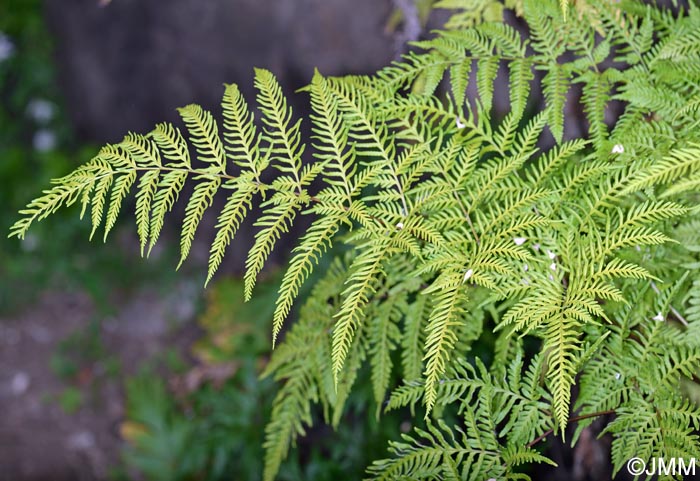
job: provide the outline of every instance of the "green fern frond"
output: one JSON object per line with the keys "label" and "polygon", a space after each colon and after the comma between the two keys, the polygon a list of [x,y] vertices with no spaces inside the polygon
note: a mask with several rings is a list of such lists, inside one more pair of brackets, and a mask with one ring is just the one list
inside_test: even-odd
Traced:
{"label": "green fern frond", "polygon": [[332,352],[331,356],[332,368],[336,381],[341,371],[354,337],[354,333],[359,329],[364,317],[364,310],[374,290],[374,286],[382,274],[382,263],[387,253],[387,245],[383,242],[373,245],[369,245],[361,252],[357,256],[350,267],[350,272],[343,295],[343,301],[338,312],[334,315],[336,319],[332,334]]}
{"label": "green fern frond", "polygon": [[548,66],[548,71],[543,80],[543,91],[548,107],[548,122],[550,130],[556,141],[560,143],[562,141],[564,129],[564,105],[566,101],[566,97],[569,87],[569,76],[563,67],[556,64],[552,64]]}
{"label": "green fern frond", "polygon": [[228,181],[223,185],[233,187],[234,192],[230,194],[218,219],[216,226],[216,235],[211,247],[209,256],[207,277],[205,285],[210,282],[222,261],[227,248],[244,219],[251,206],[252,199],[257,190],[252,177],[255,174],[248,174],[247,179],[244,174],[238,180]]}
{"label": "green fern frond", "polygon": [[203,181],[196,186],[192,195],[189,200],[185,212],[185,216],[181,236],[181,257],[178,267],[182,264],[189,254],[196,231],[206,209],[212,204],[214,196],[219,189],[221,182],[220,178],[214,178],[213,180]]}
{"label": "green fern frond", "polygon": [[150,240],[148,253],[150,254],[158,239],[162,230],[166,213],[170,211],[175,203],[188,177],[188,172],[180,170],[168,172],[161,177],[153,200],[150,225]]}
{"label": "green fern frond", "polygon": [[305,147],[301,142],[301,135],[300,131],[301,119],[293,123],[292,109],[288,107],[279,84],[271,72],[263,69],[255,69],[255,86],[259,92],[257,98],[259,108],[263,115],[262,120],[266,128],[262,138],[269,144],[265,147],[272,161],[276,161],[275,167],[281,172],[292,176],[296,182],[297,191],[301,193],[300,177],[301,165],[301,156]]}
{"label": "green fern frond", "polygon": [[688,147],[674,150],[661,161],[642,170],[635,175],[627,187],[625,192],[631,192],[645,188],[653,185],[666,184],[673,182],[683,176],[687,176],[700,170],[700,144],[692,144]]}
{"label": "green fern frond", "polygon": [[187,127],[190,135],[190,142],[196,149],[200,161],[212,164],[213,172],[226,173],[225,156],[222,142],[218,133],[218,128],[211,113],[204,110],[198,105],[191,104],[178,110],[182,119]]}
{"label": "green fern frond", "polygon": [[[338,427],[353,393],[373,397],[378,411],[425,407],[428,426],[391,445],[393,458],[375,462],[368,474],[377,479],[526,479],[519,465],[551,462],[533,449],[534,444],[575,424],[574,443],[594,419],[602,419],[613,439],[612,456],[616,470],[630,457],[686,456],[698,451],[699,408],[679,393],[692,392],[700,364],[698,270],[700,266],[700,211],[697,207],[700,173],[698,8],[672,10],[634,2],[529,0],[442,0],[435,6],[457,8],[447,30],[414,45],[417,49],[375,75],[331,78],[316,72],[303,93],[311,98],[309,119],[297,119],[273,74],[266,70],[255,70],[256,106],[249,106],[236,85],[226,85],[222,102],[223,122],[194,104],[179,109],[184,129],[164,122],[147,135],[130,134],[54,184],[24,209],[9,234],[22,238],[34,223],[73,203],[89,214],[92,230],[112,231],[131,191],[135,190],[136,229],[142,253],[152,251],[178,198],[183,196],[184,218],[179,230],[182,263],[191,251],[200,224],[220,191],[228,191],[215,225],[206,281],[212,280],[242,222],[250,221],[257,230],[245,263],[244,294],[247,300],[273,251],[293,227],[308,226],[293,244],[275,304],[272,326],[274,351],[264,373],[281,383],[265,433],[265,480],[274,480],[282,462],[319,413],[327,423]],[[322,258],[332,258],[331,266],[313,286],[281,343],[280,333]],[[501,21],[506,8],[523,18],[529,37]],[[503,112],[496,100],[506,82],[511,108]],[[309,121],[310,142],[303,142],[302,123]],[[451,428],[445,424],[450,415],[460,418]],[[545,107],[532,99],[543,92]]]}
{"label": "green fern frond", "polygon": [[172,165],[172,167],[185,168],[191,168],[191,163],[188,146],[181,133],[178,129],[167,123],[162,123],[157,125],[153,131],[149,135],[155,142],[159,150],[162,154]]}
{"label": "green fern frond", "polygon": [[544,352],[548,352],[549,368],[551,372],[551,386],[553,398],[554,415],[558,423],[559,429],[563,431],[568,422],[569,416],[571,393],[571,389],[574,383],[574,378],[576,371],[578,348],[578,329],[581,323],[570,313],[552,318],[548,323],[545,333],[545,342],[543,348]]}
{"label": "green fern frond", "polygon": [[458,339],[457,331],[461,323],[462,306],[464,291],[461,287],[462,280],[458,274],[442,279],[434,288],[437,292],[434,309],[431,313],[426,326],[426,336],[424,352],[425,371],[424,375],[426,380],[425,393],[426,417],[435,405],[437,395],[437,386],[440,382],[440,378],[444,373],[452,351]]}
{"label": "green fern frond", "polygon": [[260,138],[255,127],[253,114],[249,112],[247,104],[236,84],[225,85],[225,91],[222,102],[225,148],[234,163],[252,172],[256,181],[260,184],[260,174],[267,166],[267,159],[261,156],[260,149]]}
{"label": "green fern frond", "polygon": [[244,294],[246,300],[250,299],[257,276],[261,271],[266,260],[280,236],[286,232],[299,211],[308,203],[308,198],[301,197],[287,190],[279,192],[272,198],[264,203],[263,207],[270,206],[254,225],[261,228],[255,236],[255,242],[246,259],[246,272],[244,278]]}
{"label": "green fern frond", "polygon": [[394,292],[383,303],[378,306],[368,329],[370,341],[370,364],[372,371],[371,376],[375,402],[377,403],[376,415],[378,419],[381,412],[393,369],[392,354],[397,347],[400,339],[400,331],[397,322],[405,311],[407,306],[405,292]]}

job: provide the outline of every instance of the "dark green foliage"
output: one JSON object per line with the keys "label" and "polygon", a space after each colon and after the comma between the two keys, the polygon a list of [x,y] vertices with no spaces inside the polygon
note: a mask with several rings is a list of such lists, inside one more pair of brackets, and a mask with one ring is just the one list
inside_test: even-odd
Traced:
{"label": "dark green foliage", "polygon": [[[260,380],[259,375],[266,362],[269,346],[268,327],[280,278],[274,276],[259,283],[257,295],[248,303],[243,302],[243,281],[231,279],[217,280],[208,291],[206,310],[197,321],[205,333],[192,349],[199,362],[188,371],[177,374],[170,372],[167,377],[152,366],[127,381],[127,417],[120,427],[121,436],[127,441],[124,457],[125,471],[137,471],[150,480],[260,480],[263,474],[264,425],[270,415],[275,397],[275,384],[269,379]],[[371,388],[367,386],[350,394],[342,423],[336,433],[319,425],[309,430],[309,439],[279,466],[279,480],[294,481],[310,479],[331,481],[339,478],[360,479],[374,452],[384,448],[393,432],[391,428],[404,414],[392,413],[384,419],[392,422],[379,425],[371,414]],[[280,401],[292,386],[287,385],[279,394],[274,404],[275,410],[286,405]],[[309,412],[311,420],[323,417],[323,410],[313,405]],[[188,385],[196,378],[203,382]]]}
{"label": "dark green foliage", "polygon": [[233,471],[239,479],[254,480],[261,476],[259,459],[262,455],[262,438],[259,425],[269,413],[265,401],[273,392],[271,383],[258,383],[254,369],[246,365],[233,382],[228,382],[222,387],[217,389],[210,385],[205,385],[180,402],[187,404],[183,408],[174,401],[164,382],[154,373],[145,372],[127,382],[127,422],[122,425],[122,433],[130,442],[124,454],[126,465],[139,470],[150,480],[179,480],[196,479],[219,480],[228,479]]}
{"label": "dark green foliage", "polygon": [[[53,178],[64,175],[94,155],[94,145],[81,145],[72,129],[62,101],[54,60],[53,41],[44,20],[43,2],[36,0],[4,0],[0,5],[0,112],[0,206],[0,226],[7,229],[16,219],[16,210],[26,203],[28,196],[42,189]],[[55,224],[38,225],[21,243],[3,238],[0,242],[0,309],[4,314],[34,300],[40,291],[47,288],[78,289],[88,292],[101,310],[109,309],[108,299],[115,288],[132,287],[133,275],[165,281],[164,273],[159,263],[128,262],[129,269],[124,269],[126,259],[122,250],[112,248],[86,255],[91,250],[87,235],[91,228],[69,212],[59,212]],[[5,41],[12,45],[8,55]]]}
{"label": "dark green foliage", "polygon": [[[265,373],[281,383],[266,431],[264,480],[274,479],[290,449],[315,421],[314,406],[321,405],[325,422],[338,426],[354,385],[371,384],[377,410],[408,405],[422,410],[428,426],[391,445],[392,458],[373,463],[368,476],[379,479],[526,479],[522,465],[550,461],[534,449],[535,442],[578,422],[578,432],[601,414],[615,415],[605,430],[613,435],[612,458],[616,472],[630,457],[687,456],[699,453],[700,408],[682,396],[682,382],[695,381],[700,365],[697,312],[700,139],[697,104],[700,97],[700,9],[694,7],[677,15],[639,2],[566,2],[528,1],[506,3],[529,25],[530,39],[493,18],[495,2],[486,2],[454,19],[449,29],[418,45],[422,50],[370,77],[327,78],[318,73],[304,90],[311,98],[312,145],[301,142],[300,128],[271,73],[259,69],[254,76],[262,125],[256,124],[236,86],[225,87],[223,145],[211,115],[192,105],[180,110],[198,159],[191,159],[180,130],[165,123],[146,136],[129,134],[121,144],[107,146],[89,163],[62,179],[29,205],[11,232],[21,238],[33,223],[74,202],[90,210],[94,228],[113,223],[124,193],[138,178],[136,219],[142,244],[152,246],[185,180],[198,181],[182,229],[182,259],[215,190],[230,191],[211,250],[210,277],[252,203],[262,206],[259,229],[246,263],[245,298],[250,297],[257,277],[276,241],[300,215],[313,216],[311,226],[298,242],[282,282],[272,325],[275,340],[304,282],[328,247],[338,244],[347,250],[314,286],[296,321],[274,352]],[[567,96],[573,84],[582,84],[582,108],[589,126],[587,137],[565,140]],[[494,83],[500,66],[508,71],[511,111],[501,119],[493,113]],[[474,359],[472,347],[493,329],[496,336],[490,364]],[[525,118],[528,93],[536,88],[544,93],[546,108]],[[610,130],[605,115],[612,99],[624,101],[624,111]],[[464,99],[470,70],[479,97]],[[537,341],[534,356],[522,346],[525,335]],[[262,172],[273,169],[279,174],[271,183],[260,181]],[[301,154],[311,148],[316,161],[302,166]],[[366,381],[359,379],[364,365],[372,372]],[[578,399],[571,397],[578,378]]]}

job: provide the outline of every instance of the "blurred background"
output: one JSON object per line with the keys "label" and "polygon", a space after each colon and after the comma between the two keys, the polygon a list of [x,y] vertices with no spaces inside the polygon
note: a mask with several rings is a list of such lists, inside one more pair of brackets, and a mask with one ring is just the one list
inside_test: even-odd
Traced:
{"label": "blurred background", "polygon": [[[246,225],[232,247],[216,282],[204,291],[203,285],[209,238],[205,225],[188,263],[175,273],[177,239],[167,233],[149,259],[140,259],[132,215],[123,215],[109,243],[88,243],[88,224],[78,220],[78,210],[69,209],[36,226],[22,242],[0,235],[0,481],[123,480],[131,479],[176,480],[260,479],[263,431],[275,387],[257,378],[268,356],[271,309],[279,276],[274,268],[268,270],[253,303],[243,304],[238,276],[252,236]],[[308,82],[316,66],[325,74],[371,73],[399,56],[406,44],[442,21],[439,16],[428,17],[431,1],[351,0],[0,0],[0,230],[6,233],[22,207],[48,185],[49,180],[65,174],[94,155],[101,144],[119,141],[127,131],[148,132],[157,121],[176,120],[176,107],[196,102],[218,114],[223,83],[236,82],[251,100],[253,66],[273,70],[289,95]],[[281,479],[360,479],[363,468],[384,449],[388,433],[367,413],[370,394],[359,392],[350,404],[349,419],[337,433],[322,427],[313,430],[283,468]],[[291,97],[298,114],[304,115],[305,96]],[[274,256],[280,264],[288,252],[282,247]]]}

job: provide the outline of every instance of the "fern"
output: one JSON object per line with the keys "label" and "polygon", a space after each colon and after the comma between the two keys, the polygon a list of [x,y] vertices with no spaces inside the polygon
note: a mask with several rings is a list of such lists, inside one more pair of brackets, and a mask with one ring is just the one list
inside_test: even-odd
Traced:
{"label": "fern", "polygon": [[[674,12],[642,2],[439,1],[434,6],[457,10],[444,31],[415,45],[416,50],[372,76],[325,77],[317,71],[302,93],[310,98],[311,115],[297,120],[272,72],[255,70],[256,108],[250,107],[236,85],[226,85],[222,102],[223,122],[193,104],[180,110],[185,130],[163,122],[147,135],[129,134],[31,201],[9,233],[19,237],[58,209],[78,203],[89,213],[93,234],[104,225],[106,239],[131,191],[135,190],[136,227],[142,253],[151,251],[186,183],[195,182],[185,207],[180,235],[181,265],[187,258],[199,225],[217,196],[225,196],[210,249],[207,282],[214,276],[241,223],[252,216],[257,230],[246,261],[244,295],[249,298],[271,252],[300,217],[309,219],[293,250],[278,293],[272,325],[273,354],[265,372],[281,384],[266,431],[265,480],[274,479],[285,457],[322,411],[324,421],[337,427],[355,383],[370,385],[376,414],[407,406],[426,423],[390,446],[390,457],[370,465],[368,475],[377,479],[527,479],[522,465],[552,462],[538,449],[540,441],[573,428],[572,444],[596,418],[612,436],[611,461],[618,472],[629,457],[689,457],[698,452],[699,409],[682,391],[700,371],[699,323],[700,211],[697,207],[700,165],[698,37],[700,14],[696,6]],[[295,314],[295,303],[324,255],[335,259],[298,310],[298,319],[280,340],[286,319]],[[496,111],[497,76],[507,74],[508,112]],[[505,7],[528,25],[528,39],[502,22]],[[572,110],[581,113],[587,127],[584,135],[569,129]],[[623,102],[623,113],[611,122],[611,103]],[[543,92],[544,107],[529,100],[535,91]],[[302,121],[312,130],[309,143],[302,139]],[[572,96],[572,85],[582,88],[579,106]],[[490,365],[476,356],[491,348]],[[308,150],[313,161],[301,162]],[[358,374],[366,365],[367,381]]]}

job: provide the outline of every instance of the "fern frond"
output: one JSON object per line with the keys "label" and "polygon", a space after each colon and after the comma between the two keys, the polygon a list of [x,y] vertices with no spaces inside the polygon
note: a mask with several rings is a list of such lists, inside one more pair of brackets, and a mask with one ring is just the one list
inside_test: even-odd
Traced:
{"label": "fern frond", "polygon": [[91,214],[92,229],[91,231],[90,238],[92,238],[99,227],[103,219],[103,213],[105,205],[107,202],[110,189],[114,179],[114,174],[110,166],[108,167],[108,171],[97,180],[92,191]]}
{"label": "fern frond", "polygon": [[162,230],[166,213],[170,211],[175,203],[187,179],[188,175],[187,171],[176,170],[166,173],[161,177],[153,200],[150,224],[150,240],[148,254],[150,254],[158,239]]}
{"label": "fern frond", "polygon": [[300,131],[301,119],[293,123],[292,109],[288,107],[279,84],[271,72],[263,69],[255,69],[255,86],[258,90],[258,105],[263,115],[262,120],[266,128],[263,138],[269,143],[266,148],[272,161],[276,161],[275,167],[283,173],[292,175],[297,184],[297,191],[301,190],[300,180],[301,164],[301,156],[305,147],[301,142],[301,135]]}
{"label": "fern frond", "polygon": [[533,61],[525,57],[511,62],[509,66],[510,72],[510,101],[511,111],[516,117],[521,117],[527,105],[531,85],[531,81],[535,78],[532,70],[533,66]]}
{"label": "fern frond", "polygon": [[347,213],[341,209],[335,216],[323,217],[312,225],[300,241],[300,245],[294,249],[293,256],[288,268],[285,273],[279,291],[279,295],[276,301],[276,307],[273,317],[273,346],[275,345],[277,336],[281,329],[282,325],[290,310],[294,301],[297,297],[302,284],[312,271],[314,263],[318,261],[320,256],[330,245],[331,239],[338,230],[343,222],[347,222]]}
{"label": "fern frond", "polygon": [[437,386],[440,382],[440,378],[444,373],[452,350],[457,341],[457,329],[461,324],[462,306],[464,290],[460,288],[462,281],[459,275],[453,275],[448,278],[444,278],[433,286],[437,293],[434,308],[430,315],[426,328],[426,338],[424,352],[425,371],[424,375],[426,380],[425,393],[426,417],[435,405],[437,397]]}
{"label": "fern frond", "polygon": [[488,115],[490,112],[492,107],[493,97],[494,81],[498,72],[498,68],[499,64],[498,57],[495,56],[482,59],[478,62],[477,75],[477,86],[480,102],[483,107],[483,111]]}
{"label": "fern frond", "polygon": [[246,214],[251,207],[251,203],[253,196],[257,190],[253,183],[253,174],[248,174],[248,179],[243,174],[239,179],[232,181],[227,181],[226,186],[230,185],[234,190],[229,196],[218,218],[216,226],[216,235],[211,247],[209,256],[207,278],[204,285],[209,283],[220,265],[223,259],[226,249],[232,240],[236,232],[245,218]]}
{"label": "fern frond", "polygon": [[169,161],[172,167],[187,168],[191,168],[191,163],[188,146],[179,130],[168,123],[159,123],[149,135],[155,142],[157,147],[164,157]]}
{"label": "fern frond", "polygon": [[383,405],[385,396],[388,389],[393,367],[391,355],[398,345],[400,333],[397,323],[407,306],[405,291],[402,293],[395,293],[377,307],[377,311],[371,320],[368,330],[370,341],[370,364],[372,371],[371,375],[374,397],[377,404],[376,417],[379,418]]}
{"label": "fern frond", "polygon": [[152,207],[152,203],[156,193],[160,178],[160,172],[157,170],[152,170],[144,174],[141,178],[138,185],[138,191],[136,195],[136,215],[137,231],[140,241],[140,250],[142,257],[146,245],[150,236],[150,214]]}
{"label": "fern frond", "polygon": [[688,147],[676,149],[673,151],[661,161],[639,171],[632,179],[625,189],[627,193],[632,192],[655,185],[662,184],[667,184],[684,176],[694,173],[700,169],[700,144],[692,144]]}
{"label": "fern frond", "polygon": [[[676,12],[645,2],[534,0],[441,0],[435,6],[456,8],[450,27],[376,75],[334,78],[315,73],[310,85],[300,90],[310,96],[310,143],[302,142],[302,119],[296,118],[277,80],[268,70],[255,70],[257,109],[248,106],[237,85],[226,85],[222,102],[223,122],[194,104],[179,109],[185,129],[163,122],[147,135],[130,134],[63,178],[28,205],[9,233],[22,238],[32,224],[75,202],[90,216],[92,235],[103,225],[108,236],[131,190],[136,190],[136,228],[142,253],[152,251],[179,196],[187,196],[180,234],[181,264],[190,253],[198,227],[218,191],[228,191],[210,249],[207,282],[211,281],[240,225],[249,219],[257,230],[245,262],[244,295],[249,300],[258,277],[282,237],[306,215],[308,228],[294,243],[275,304],[272,326],[274,351],[264,372],[281,384],[265,434],[265,481],[272,481],[285,458],[319,413],[325,422],[338,427],[360,381],[379,412],[408,407],[412,413],[425,405],[427,425],[391,445],[392,458],[374,463],[368,475],[377,479],[528,479],[519,465],[551,462],[533,449],[535,443],[576,423],[573,442],[602,414],[613,439],[612,456],[616,470],[630,457],[690,456],[698,451],[698,406],[679,394],[692,391],[700,366],[699,221],[700,135],[697,131],[700,90],[700,9],[679,7]],[[299,318],[278,344],[281,329],[317,265],[327,256],[335,259],[300,307]],[[510,111],[496,112],[497,80],[507,69]],[[529,39],[501,21],[505,7],[524,19]],[[580,130],[569,111],[579,108],[588,127]],[[580,106],[569,92],[573,84],[581,87]],[[545,108],[531,100],[538,89],[544,93]],[[474,89],[478,98],[466,100],[467,89]],[[572,387],[578,394],[572,418]],[[445,420],[459,416],[450,428]]]}
{"label": "fern frond", "polygon": [[326,357],[329,345],[327,331],[332,325],[333,304],[338,298],[343,279],[348,275],[345,263],[337,259],[331,265],[325,275],[314,287],[312,294],[302,308],[303,321],[295,324],[286,336],[284,343],[276,348],[262,376],[274,375],[275,379],[284,381],[273,402],[273,414],[265,429],[265,466],[263,477],[265,481],[274,481],[281,464],[298,437],[305,433],[305,426],[311,425],[312,419],[311,408],[312,404],[321,401],[327,404],[330,400],[325,396],[336,391]]}
{"label": "fern frond", "polygon": [[412,305],[408,308],[404,323],[404,331],[401,337],[402,347],[402,370],[404,379],[409,380],[420,379],[423,370],[422,355],[422,349],[424,342],[424,323],[429,297],[424,295],[418,295]]}
{"label": "fern frond", "polygon": [[225,163],[226,157],[224,152],[223,145],[218,133],[218,128],[211,113],[202,109],[199,105],[192,104],[178,109],[182,119],[187,127],[190,135],[190,142],[196,148],[198,155],[198,160],[212,164],[211,166],[214,172],[226,173],[226,167]]}
{"label": "fern frond", "polygon": [[543,80],[543,91],[548,107],[547,111],[548,115],[548,124],[551,132],[557,142],[561,143],[564,131],[564,107],[569,86],[569,76],[563,67],[557,64],[552,64],[548,66],[548,71]]}
{"label": "fern frond", "polygon": [[267,166],[266,159],[260,155],[260,138],[255,127],[253,114],[249,112],[247,104],[237,85],[233,84],[226,84],[222,103],[224,132],[225,148],[234,163],[251,171],[259,184],[260,174]]}
{"label": "fern frond", "polygon": [[105,241],[109,233],[115,224],[121,207],[124,200],[129,193],[131,188],[136,180],[137,176],[136,171],[131,171],[117,179],[114,184],[109,202],[109,206],[105,222],[105,231],[103,240]]}
{"label": "fern frond", "polygon": [[343,301],[338,312],[334,315],[336,319],[332,334],[332,368],[336,381],[340,373],[353,340],[355,331],[359,328],[364,316],[363,312],[372,294],[376,283],[382,274],[382,262],[385,258],[387,245],[382,242],[372,245],[367,245],[352,263],[343,296]]}
{"label": "fern frond", "polygon": [[255,224],[262,229],[256,234],[254,245],[250,250],[246,259],[246,270],[244,278],[244,293],[246,301],[251,298],[257,276],[261,271],[266,260],[280,236],[287,231],[298,212],[308,202],[308,198],[300,197],[287,190],[278,193],[272,198],[264,203],[263,206],[271,205]]}
{"label": "fern frond", "polygon": [[213,198],[220,186],[221,182],[220,178],[214,178],[213,180],[203,181],[196,186],[193,193],[188,202],[185,212],[185,216],[181,236],[181,257],[178,267],[182,264],[189,254],[196,231],[205,211],[213,203]]}

